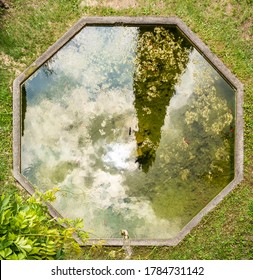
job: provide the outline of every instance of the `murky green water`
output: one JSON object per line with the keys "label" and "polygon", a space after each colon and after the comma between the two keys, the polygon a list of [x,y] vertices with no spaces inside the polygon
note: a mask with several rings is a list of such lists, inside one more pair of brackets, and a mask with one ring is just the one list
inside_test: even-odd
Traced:
{"label": "murky green water", "polygon": [[110,238],[120,237],[120,229],[127,229],[131,238],[169,238],[174,236],[216,195],[234,178],[234,126],[235,94],[233,90],[225,81],[175,29],[165,29],[161,27],[86,27],[25,82],[22,87],[22,147],[21,158],[22,174],[34,185],[43,191],[56,187],[60,188],[54,207],[65,217],[80,217],[84,219],[86,231],[92,232],[91,237]]}

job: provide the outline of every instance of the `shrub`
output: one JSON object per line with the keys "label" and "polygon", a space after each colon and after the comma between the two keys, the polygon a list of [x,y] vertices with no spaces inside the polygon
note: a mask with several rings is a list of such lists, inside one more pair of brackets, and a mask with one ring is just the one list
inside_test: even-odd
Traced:
{"label": "shrub", "polygon": [[81,230],[82,226],[82,220],[78,219],[76,220],[62,219],[57,221],[50,216],[44,202],[52,201],[55,197],[55,190],[49,191],[44,194],[37,193],[31,197],[25,202],[23,198],[16,194],[6,195],[8,194],[2,194],[0,198],[0,260],[5,259],[10,260],[33,259],[53,260],[54,259],[63,259],[66,254],[80,251],[81,249],[73,236],[76,235],[84,241],[88,237],[86,233]]}

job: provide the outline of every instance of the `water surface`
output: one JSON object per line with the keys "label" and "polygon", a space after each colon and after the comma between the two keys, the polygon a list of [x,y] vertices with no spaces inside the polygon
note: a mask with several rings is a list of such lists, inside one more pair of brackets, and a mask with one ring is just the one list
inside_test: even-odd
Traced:
{"label": "water surface", "polygon": [[109,238],[120,238],[120,229],[127,229],[131,238],[170,238],[175,236],[200,210],[234,178],[234,129],[235,93],[229,85],[201,55],[174,28],[170,29],[162,27],[127,27],[93,26],[86,27],[31,76],[22,86],[22,121],[21,160],[22,174],[35,186],[43,191],[56,187],[61,188],[53,205],[62,216],[72,218],[79,217],[84,219],[86,231],[91,232],[90,237]]}

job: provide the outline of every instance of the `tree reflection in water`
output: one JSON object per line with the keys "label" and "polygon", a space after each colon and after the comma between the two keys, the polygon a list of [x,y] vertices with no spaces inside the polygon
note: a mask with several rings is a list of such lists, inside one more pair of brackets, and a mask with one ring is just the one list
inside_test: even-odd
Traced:
{"label": "tree reflection in water", "polygon": [[156,151],[159,145],[161,137],[161,129],[164,123],[167,107],[174,92],[174,87],[183,71],[184,71],[189,60],[189,54],[190,46],[186,44],[185,40],[181,37],[176,38],[174,34],[163,27],[154,27],[156,28],[142,29],[140,31],[137,46],[137,56],[135,61],[136,71],[135,69],[134,79],[135,107],[138,120],[138,130],[135,134],[137,145],[137,161],[142,169],[146,174],[154,161],[156,156]]}

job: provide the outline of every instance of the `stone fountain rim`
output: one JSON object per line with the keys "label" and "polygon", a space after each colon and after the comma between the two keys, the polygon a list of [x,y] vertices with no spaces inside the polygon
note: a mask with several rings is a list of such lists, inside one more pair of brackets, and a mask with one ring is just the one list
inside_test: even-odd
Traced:
{"label": "stone fountain rim", "polygon": [[[35,190],[28,180],[21,174],[21,129],[20,125],[21,121],[21,85],[37,70],[61,48],[67,43],[82,29],[87,26],[103,26],[107,25],[112,26],[130,26],[153,25],[174,26],[178,28],[182,33],[199,52],[222,76],[236,91],[236,114],[235,147],[235,175],[233,180],[193,218],[177,235],[174,239],[130,239],[130,244],[136,246],[175,246],[202,220],[203,216],[212,210],[230,192],[243,180],[243,128],[244,124],[243,117],[243,84],[237,78],[223,63],[187,26],[180,18],[176,17],[83,17],[75,24],[55,43],[22,73],[14,80],[13,87],[13,174],[18,183],[22,185],[30,194],[34,194]],[[104,239],[90,239],[84,244],[76,238],[80,245],[91,245],[96,244],[103,240],[103,245],[116,246],[122,246],[123,242],[122,238]],[[57,218],[62,216],[50,205],[48,205],[49,212],[53,217]]]}

